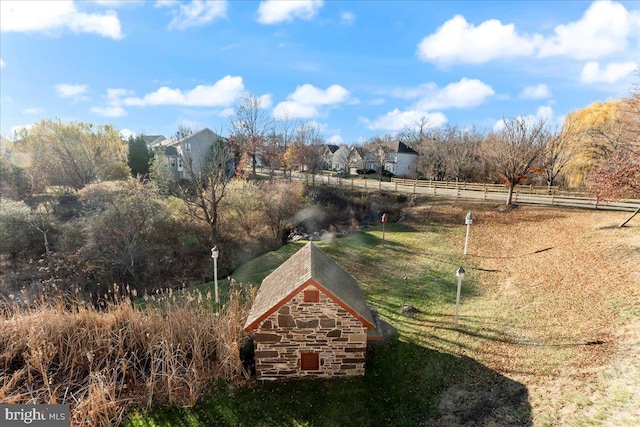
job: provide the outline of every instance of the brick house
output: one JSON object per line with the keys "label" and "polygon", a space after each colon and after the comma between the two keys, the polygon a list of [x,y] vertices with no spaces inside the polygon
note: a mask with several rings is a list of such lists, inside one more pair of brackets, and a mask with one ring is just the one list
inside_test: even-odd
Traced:
{"label": "brick house", "polygon": [[367,341],[381,339],[377,326],[378,317],[371,314],[375,309],[368,307],[356,280],[327,255],[310,242],[266,277],[262,283],[245,325],[245,331],[254,331],[255,364],[257,379],[272,380],[304,377],[309,378],[344,377],[364,374]]}

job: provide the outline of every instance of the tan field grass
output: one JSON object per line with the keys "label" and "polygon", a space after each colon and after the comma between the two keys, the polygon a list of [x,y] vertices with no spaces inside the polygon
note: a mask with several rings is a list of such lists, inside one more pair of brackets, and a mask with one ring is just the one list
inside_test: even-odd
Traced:
{"label": "tan field grass", "polygon": [[[418,320],[425,323],[414,336],[427,346],[468,356],[528,387],[533,425],[595,425],[624,426],[640,425],[640,238],[640,227],[636,221],[621,229],[616,227],[628,213],[618,213],[532,207],[520,207],[513,209],[481,204],[453,205],[446,203],[435,203],[416,208],[412,214],[417,223],[436,218],[460,218],[461,224],[467,210],[472,210],[476,218],[471,227],[468,256],[459,260],[467,270],[466,280],[474,284],[475,294],[463,299],[459,330],[451,328],[451,311],[421,315]],[[464,246],[464,225],[448,235],[451,244]]]}
{"label": "tan field grass", "polygon": [[144,310],[135,309],[128,297],[108,305],[102,310],[59,298],[53,301],[38,300],[17,311],[7,309],[0,319],[0,401],[4,403],[46,403],[71,404],[72,425],[101,426],[119,424],[130,408],[146,408],[156,404],[193,405],[211,381],[217,378],[233,382],[246,375],[239,359],[239,345],[243,337],[242,325],[251,301],[237,286],[230,291],[228,300],[220,310],[215,309],[210,293],[204,296],[198,291],[180,293],[178,298],[171,292],[153,300],[147,299]]}

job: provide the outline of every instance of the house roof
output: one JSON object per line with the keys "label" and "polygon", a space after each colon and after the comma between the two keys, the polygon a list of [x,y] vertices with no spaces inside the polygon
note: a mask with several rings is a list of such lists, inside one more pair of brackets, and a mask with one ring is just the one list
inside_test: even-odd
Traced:
{"label": "house roof", "polygon": [[326,144],[327,147],[331,153],[335,153],[340,147],[337,145],[330,144]]}
{"label": "house roof", "polygon": [[256,329],[259,323],[277,310],[297,294],[304,288],[311,284],[319,288],[325,295],[361,321],[368,329],[375,329],[376,325],[360,288],[356,280],[324,252],[309,242],[264,279],[259,289],[245,325],[245,331]]}
{"label": "house roof", "polygon": [[167,139],[166,138],[166,137],[162,135],[141,135],[141,136],[144,141],[148,146],[152,146],[157,144]]}
{"label": "house roof", "polygon": [[396,141],[390,144],[392,152],[410,154],[419,155],[416,151],[409,147],[407,145],[400,141]]}

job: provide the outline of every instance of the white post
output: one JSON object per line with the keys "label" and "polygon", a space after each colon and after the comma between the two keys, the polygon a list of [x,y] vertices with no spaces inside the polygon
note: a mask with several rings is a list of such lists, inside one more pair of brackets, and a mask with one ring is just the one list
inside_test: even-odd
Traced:
{"label": "white post", "polygon": [[215,296],[215,300],[216,304],[219,304],[219,293],[218,289],[217,270],[217,258],[218,257],[214,258],[214,280]]}
{"label": "white post", "polygon": [[471,212],[468,212],[465,219],[465,223],[467,227],[466,229],[466,233],[464,249],[464,255],[467,255],[468,243],[469,234],[470,230],[470,225],[471,225],[473,221],[473,217]]}
{"label": "white post", "polygon": [[214,261],[214,283],[215,303],[219,305],[219,293],[218,289],[217,270],[217,260],[219,253],[217,246],[214,246],[211,251],[212,253],[212,257]]}
{"label": "white post", "polygon": [[457,291],[456,302],[455,315],[454,324],[454,328],[458,328],[458,317],[460,300],[461,288],[462,280],[464,277],[465,271],[462,266],[460,266],[456,273],[456,275],[458,280]]}

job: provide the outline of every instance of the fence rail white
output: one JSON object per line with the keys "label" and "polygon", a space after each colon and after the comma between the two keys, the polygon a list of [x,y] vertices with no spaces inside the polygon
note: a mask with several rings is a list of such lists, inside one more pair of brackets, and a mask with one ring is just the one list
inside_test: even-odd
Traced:
{"label": "fence rail white", "polygon": [[[317,185],[321,184],[353,189],[376,190],[459,199],[506,202],[508,191],[506,185],[459,182],[454,182],[392,178],[390,182],[373,179],[349,178],[336,177],[325,175],[294,174],[293,178],[304,180],[310,185]],[[594,194],[586,192],[577,192],[562,190],[556,187],[521,185],[515,188],[513,195],[513,204],[522,204],[545,205],[623,211],[635,211],[640,205],[640,199],[623,199],[611,202],[599,201]]]}

